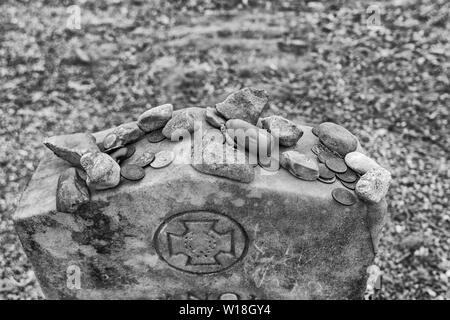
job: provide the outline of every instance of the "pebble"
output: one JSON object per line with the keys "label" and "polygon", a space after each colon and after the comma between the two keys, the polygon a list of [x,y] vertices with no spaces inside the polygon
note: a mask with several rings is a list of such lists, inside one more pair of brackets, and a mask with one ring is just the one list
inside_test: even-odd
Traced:
{"label": "pebble", "polygon": [[85,171],[87,175],[86,181],[89,186],[97,190],[101,190],[116,187],[120,182],[120,166],[116,163],[112,157],[105,153],[98,152],[94,153],[90,152],[82,156],[80,160],[81,165]]}
{"label": "pebble", "polygon": [[355,171],[361,174],[364,174],[371,169],[380,167],[378,163],[374,160],[367,156],[359,152],[355,151],[355,152],[348,153],[345,157],[345,161],[346,165]]}
{"label": "pebble", "polygon": [[205,117],[207,122],[212,126],[216,128],[219,128],[226,123],[226,120],[219,115],[216,109],[211,107],[207,107]]}
{"label": "pebble", "polygon": [[155,158],[155,153],[151,151],[145,151],[144,153],[133,162],[133,164],[137,165],[143,168],[149,165]]}
{"label": "pebble", "polygon": [[66,136],[56,136],[48,138],[44,141],[44,145],[51,150],[54,154],[60,158],[65,160],[75,166],[80,166],[80,160],[83,155],[89,152],[98,152],[100,151],[96,143],[95,137],[89,133],[77,133],[70,135],[70,139]]}
{"label": "pebble", "polygon": [[57,211],[61,212],[72,213],[76,212],[82,205],[89,203],[90,199],[90,193],[85,181],[78,174],[75,168],[72,167],[65,170],[59,177],[57,186],[56,199],[56,207]]}
{"label": "pebble", "polygon": [[258,156],[270,156],[272,151],[272,147],[275,146],[275,142],[273,136],[265,130],[260,128],[245,121],[238,119],[233,119],[226,122],[227,133],[236,144],[241,147]]}
{"label": "pebble", "polygon": [[359,181],[357,182],[355,190],[357,195],[362,199],[369,202],[377,203],[381,201],[386,195],[388,191],[390,185],[391,179],[391,175],[389,171],[381,167],[371,169],[361,176]]}
{"label": "pebble", "polygon": [[136,122],[129,123],[123,124],[117,127],[109,134],[104,138],[103,143],[104,149],[106,150],[114,148],[121,147],[138,140],[145,134],[138,126]]}
{"label": "pebble", "polygon": [[162,130],[163,129],[160,129],[153,131],[148,134],[147,136],[147,140],[152,143],[157,143],[162,141],[167,138],[163,135]]}
{"label": "pebble", "polygon": [[293,150],[282,152],[280,163],[281,166],[288,170],[292,174],[298,178],[304,180],[311,181],[316,180],[319,176],[319,168],[317,162],[313,159],[305,155]]}
{"label": "pebble", "polygon": [[180,136],[183,136],[188,133],[193,133],[199,126],[203,126],[203,123],[206,123],[205,117],[206,109],[197,107],[191,107],[183,109],[174,111],[171,119],[167,123],[164,127],[162,131],[163,135],[168,139],[174,141],[178,141]]}
{"label": "pebble", "polygon": [[320,140],[326,147],[344,157],[347,154],[356,150],[358,143],[356,137],[343,127],[331,122],[324,122],[319,125],[317,129],[317,134]]}
{"label": "pebble", "polygon": [[164,127],[168,121],[172,118],[173,110],[173,104],[164,104],[150,109],[141,114],[138,118],[137,123],[140,129],[147,133]]}
{"label": "pebble", "polygon": [[[220,143],[219,141],[209,139],[203,141],[202,148],[202,152],[200,161],[193,161],[192,164],[193,168],[203,173],[226,178],[245,183],[249,183],[253,181],[255,176],[255,171],[253,165],[249,164],[245,153],[227,144]],[[240,159],[244,160],[241,162],[238,160]]]}
{"label": "pebble", "polygon": [[276,115],[261,119],[262,128],[265,129],[275,137],[279,139],[279,143],[284,146],[289,147],[295,145],[302,136],[303,132],[296,124],[291,121],[280,116],[276,116]]}
{"label": "pebble", "polygon": [[331,170],[336,173],[342,173],[346,172],[348,168],[347,167],[343,159],[336,157],[330,157],[332,158],[327,158],[325,162],[326,166]]}
{"label": "pebble", "polygon": [[228,120],[231,119],[240,119],[255,125],[257,123],[261,113],[268,102],[268,93],[264,90],[249,88],[245,88],[229,95],[223,102],[216,104],[216,109],[218,113]]}
{"label": "pebble", "polygon": [[121,167],[121,176],[126,179],[131,181],[135,181],[140,180],[145,177],[145,172],[143,168],[140,166],[132,164],[128,164]]}
{"label": "pebble", "polygon": [[155,154],[155,159],[151,162],[150,166],[153,168],[157,169],[165,167],[169,165],[174,160],[175,156],[175,154],[171,151],[167,150],[163,150]]}
{"label": "pebble", "polygon": [[350,206],[356,203],[356,197],[349,191],[345,189],[341,188],[337,188],[332,191],[332,196],[334,200],[341,204],[346,206]]}

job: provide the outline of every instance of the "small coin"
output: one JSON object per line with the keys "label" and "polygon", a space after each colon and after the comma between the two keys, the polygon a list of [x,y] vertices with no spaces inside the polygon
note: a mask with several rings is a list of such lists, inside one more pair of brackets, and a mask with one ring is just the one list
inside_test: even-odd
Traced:
{"label": "small coin", "polygon": [[167,166],[174,160],[175,156],[173,152],[172,151],[164,150],[159,152],[155,155],[155,158],[151,164],[149,165],[152,167],[156,169],[165,167]]}
{"label": "small coin", "polygon": [[319,163],[319,177],[323,178],[321,179],[329,180],[335,178],[335,173],[326,167],[326,165],[322,163]]}
{"label": "small coin", "polygon": [[148,141],[152,143],[157,143],[162,141],[167,138],[162,134],[162,129],[158,129],[158,130],[153,131],[148,134],[147,137]]}
{"label": "small coin", "polygon": [[332,191],[332,196],[334,200],[341,204],[346,206],[350,206],[356,203],[356,197],[349,191],[343,188],[337,188]]}
{"label": "small coin", "polygon": [[347,183],[347,182],[341,180],[342,185],[351,190],[355,190],[356,186],[356,181],[351,183]]}
{"label": "small coin", "polygon": [[130,164],[122,166],[121,169],[121,174],[123,178],[133,181],[140,180],[145,177],[145,171],[140,166],[131,164]]}
{"label": "small coin", "polygon": [[355,182],[358,178],[358,176],[354,171],[349,168],[348,168],[346,172],[342,173],[337,173],[337,177],[342,181],[344,182],[351,183]]}
{"label": "small coin", "polygon": [[150,151],[145,151],[140,157],[135,160],[133,164],[137,165],[143,168],[144,167],[148,166],[155,158],[155,153],[154,153]]}
{"label": "small coin", "polygon": [[327,158],[325,162],[326,166],[331,170],[337,173],[343,173],[347,171],[347,166],[344,161],[343,159],[336,157],[329,157],[331,158]]}
{"label": "small coin", "polygon": [[318,179],[320,181],[327,184],[331,184],[335,182],[336,181],[336,177],[334,177],[330,179],[324,179],[319,176]]}
{"label": "small coin", "polygon": [[105,137],[103,141],[103,145],[106,151],[107,150],[111,148],[112,148],[115,143],[117,139],[117,136],[115,134],[111,133]]}
{"label": "small coin", "polygon": [[127,152],[124,159],[121,160],[124,160],[129,158],[135,153],[136,149],[133,145],[130,145],[125,148],[127,148]]}

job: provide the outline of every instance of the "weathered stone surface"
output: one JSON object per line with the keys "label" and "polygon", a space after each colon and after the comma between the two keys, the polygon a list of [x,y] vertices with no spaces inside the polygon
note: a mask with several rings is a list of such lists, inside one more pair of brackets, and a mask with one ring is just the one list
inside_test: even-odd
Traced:
{"label": "weathered stone surface", "polygon": [[303,132],[296,124],[291,121],[280,116],[269,116],[271,117],[262,118],[261,120],[262,128],[268,130],[271,134],[279,139],[279,143],[283,146],[289,147],[295,145],[300,138],[303,134]]}
{"label": "weathered stone surface", "polygon": [[293,150],[282,153],[280,161],[281,166],[288,170],[292,174],[297,177],[304,180],[311,181],[316,180],[319,176],[319,168],[317,162],[312,158]]}
{"label": "weathered stone surface", "polygon": [[61,212],[73,213],[77,211],[82,205],[89,203],[90,199],[90,193],[85,181],[79,176],[75,168],[73,167],[64,171],[60,176],[58,180],[57,190],[56,195],[56,209]]}
{"label": "weathered stone surface", "polygon": [[[373,262],[374,254],[366,214],[381,216],[386,212],[386,202],[370,203],[358,200],[353,206],[345,207],[333,200],[330,191],[340,186],[340,182],[328,184],[297,179],[284,169],[272,175],[263,175],[257,166],[254,180],[249,184],[198,172],[190,165],[191,145],[186,141],[176,143],[166,140],[155,145],[142,138],[136,144],[136,154],[124,161],[132,163],[146,150],[155,153],[161,150],[187,149],[186,159],[179,157],[168,167],[156,170],[148,168],[148,174],[138,182],[122,183],[115,188],[101,191],[91,190],[91,201],[86,211],[76,215],[57,212],[55,197],[58,178],[68,167],[67,163],[47,151],[23,195],[14,216],[15,225],[26,253],[33,264],[36,275],[47,298],[53,299],[186,299],[195,297],[201,299],[217,299],[226,293],[234,293],[241,299],[361,299],[365,288],[365,271]],[[205,267],[186,264],[188,256],[193,253],[178,241],[183,233],[205,240],[212,239],[198,232],[206,229],[219,240],[221,245],[205,252],[208,260],[221,249],[229,252],[230,248],[235,249],[235,254],[220,253],[216,264]],[[305,133],[296,146],[297,151],[311,155],[311,148],[317,141],[308,127],[300,126]],[[76,289],[67,285],[74,270],[81,272],[81,289]],[[173,249],[179,249],[180,253],[168,257],[167,237],[175,240]],[[183,227],[184,220],[201,222]],[[104,132],[96,133],[97,141],[103,141]],[[199,273],[190,273],[188,268],[196,268]],[[272,268],[272,261],[284,261]],[[212,268],[214,273],[204,274]],[[217,221],[215,226],[211,226],[211,221]],[[261,271],[267,270],[263,277]]]}
{"label": "weathered stone surface", "polygon": [[205,113],[206,120],[210,125],[216,128],[219,128],[226,123],[226,120],[219,115],[216,109],[211,107],[207,107],[206,110],[206,115]]}
{"label": "weathered stone surface", "polygon": [[169,120],[172,118],[173,108],[172,104],[164,104],[159,106],[152,108],[146,111],[140,115],[137,121],[139,128],[145,132],[150,132],[164,127]]}
{"label": "weathered stone surface", "polygon": [[317,128],[317,134],[321,142],[327,147],[331,150],[336,152],[342,156],[344,156],[348,153],[355,151],[357,147],[358,143],[356,137],[343,127],[331,122],[325,122],[320,124]]}
{"label": "weathered stone surface", "polygon": [[255,126],[261,113],[268,102],[268,93],[264,90],[249,88],[245,88],[229,95],[223,102],[216,104],[216,110],[226,119],[240,119],[249,122]]}
{"label": "weathered stone surface", "polygon": [[[104,147],[106,150],[121,147],[138,140],[146,134],[139,128],[136,122],[129,122],[131,123],[126,123],[119,126],[113,129],[111,133],[107,135],[104,139]],[[108,142],[108,144],[105,143]]]}
{"label": "weathered stone surface", "polygon": [[238,150],[227,144],[223,144],[220,139],[209,139],[205,138],[203,142],[202,151],[202,156],[199,162],[194,161],[192,165],[194,168],[201,172],[242,182],[249,183],[254,180],[255,174],[253,166],[249,164],[245,154]]}
{"label": "weathered stone surface", "polygon": [[274,137],[265,130],[260,128],[245,121],[238,119],[233,119],[226,122],[227,133],[234,142],[235,140],[241,151],[247,150],[253,154],[267,158],[272,153],[272,149],[275,145]]}
{"label": "weathered stone surface", "polygon": [[357,182],[355,191],[360,198],[366,201],[373,202],[377,203],[383,199],[387,193],[390,185],[391,179],[391,175],[388,170],[381,167],[371,169],[361,176],[360,180]]}
{"label": "weathered stone surface", "polygon": [[171,119],[167,123],[164,128],[162,132],[164,136],[168,139],[172,140],[177,141],[183,131],[191,133],[195,131],[197,126],[201,126],[205,127],[206,120],[205,119],[206,109],[202,108],[194,107],[178,110],[174,111]]}
{"label": "weathered stone surface", "polygon": [[120,166],[116,163],[112,157],[105,153],[98,152],[96,153],[88,153],[83,156],[80,161],[82,166],[86,172],[87,176],[87,180],[86,181],[89,186],[97,190],[101,190],[115,187],[119,184],[120,180]]}
{"label": "weathered stone surface", "polygon": [[360,152],[354,151],[356,152],[351,152],[346,155],[345,158],[345,162],[347,165],[349,167],[360,174],[364,174],[371,169],[380,167],[378,163],[374,160]]}
{"label": "weathered stone surface", "polygon": [[56,136],[48,138],[44,141],[44,145],[52,151],[59,157],[63,159],[76,166],[80,166],[80,160],[81,156],[88,152],[98,152],[99,150],[98,146],[96,145],[96,141],[93,135],[88,133],[78,133],[71,135],[71,139],[66,139],[66,136]]}

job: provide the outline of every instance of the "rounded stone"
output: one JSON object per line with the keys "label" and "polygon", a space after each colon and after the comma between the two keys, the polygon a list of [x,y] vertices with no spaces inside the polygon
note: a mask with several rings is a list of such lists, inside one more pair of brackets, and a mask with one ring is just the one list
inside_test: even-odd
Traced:
{"label": "rounded stone", "polygon": [[104,138],[103,142],[103,146],[105,150],[107,150],[113,147],[117,139],[117,136],[115,134],[111,133]]}
{"label": "rounded stone", "polygon": [[157,153],[156,152],[155,158],[151,164],[150,165],[151,167],[156,169],[163,168],[169,165],[174,159],[175,155],[172,151],[164,150]]}
{"label": "rounded stone", "polygon": [[356,150],[358,143],[356,137],[345,128],[334,123],[328,122],[324,122],[319,125],[317,129],[317,134],[321,142],[332,151],[336,152],[342,156],[344,156],[347,154]]}
{"label": "rounded stone", "polygon": [[120,182],[120,167],[114,159],[106,153],[97,152],[95,153],[88,153],[82,156],[80,160],[81,165],[86,172],[87,177],[86,181],[89,186],[97,190],[101,190],[116,187]]}
{"label": "rounded stone", "polygon": [[319,168],[317,163],[318,162],[304,154],[298,152],[293,150],[291,150],[282,153],[280,162],[281,166],[288,170],[292,174],[298,178],[304,180],[311,181],[316,180],[319,176]]}
{"label": "rounded stone", "polygon": [[363,175],[361,177],[359,181],[357,182],[355,190],[356,194],[362,199],[369,202],[378,203],[384,198],[388,191],[390,185],[391,179],[391,175],[389,171],[381,167],[373,168],[368,171]]}
{"label": "rounded stone", "polygon": [[303,131],[295,124],[291,121],[280,116],[276,116],[276,115],[261,119],[262,128],[265,129],[275,137],[279,139],[279,144],[288,147],[292,146],[296,144],[303,134]]}
{"label": "rounded stone", "polygon": [[355,151],[355,152],[348,153],[345,157],[345,163],[353,170],[359,173],[360,174],[364,174],[371,169],[380,167],[378,163],[374,160],[367,156],[359,152]]}
{"label": "rounded stone", "polygon": [[172,117],[173,112],[173,108],[172,104],[165,104],[152,108],[148,110],[143,113],[138,117],[137,124],[142,131],[146,132],[151,132],[158,129],[163,128],[166,124]]}
{"label": "rounded stone", "polygon": [[332,196],[334,200],[341,204],[346,206],[350,206],[356,203],[356,197],[349,191],[345,189],[341,188],[337,188],[332,191]]}
{"label": "rounded stone", "polygon": [[126,179],[129,180],[134,181],[141,180],[145,175],[145,171],[140,166],[131,164],[129,164],[122,167],[121,168],[121,176]]}

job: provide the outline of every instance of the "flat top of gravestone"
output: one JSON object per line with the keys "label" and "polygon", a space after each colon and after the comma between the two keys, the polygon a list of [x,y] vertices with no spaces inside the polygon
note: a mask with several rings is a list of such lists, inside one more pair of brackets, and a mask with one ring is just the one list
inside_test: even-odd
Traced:
{"label": "flat top of gravestone", "polygon": [[[161,182],[176,181],[183,177],[190,176],[193,180],[204,179],[220,179],[241,188],[254,192],[263,189],[275,190],[286,193],[300,193],[306,197],[313,197],[320,200],[330,201],[332,190],[342,186],[338,180],[331,184],[327,184],[316,181],[306,181],[296,178],[283,168],[275,172],[262,171],[262,167],[256,166],[255,180],[248,184],[234,181],[228,179],[197,172],[189,163],[190,152],[183,152],[179,150],[190,149],[186,142],[172,142],[167,139],[158,143],[151,143],[144,138],[134,144],[137,150],[134,156],[127,161],[131,161],[150,148],[155,153],[162,150],[174,150],[178,157],[186,157],[186,159],[179,159],[165,168],[157,169],[146,167],[147,174],[142,180],[138,181],[122,183],[115,188],[99,191],[92,191],[91,199],[101,199],[110,197],[123,192],[132,192],[144,186],[156,185]],[[14,215],[15,220],[25,219],[34,216],[56,211],[56,194],[57,182],[60,174],[72,165],[57,157],[51,152],[47,151],[32,178],[20,201],[19,205]],[[314,157],[311,148],[319,139],[311,133],[311,126],[299,126],[305,133],[294,148],[289,148]],[[98,141],[102,141],[104,136],[112,130],[106,130],[93,134]],[[358,198],[357,205],[363,205]],[[65,135],[65,139],[70,139],[70,135]],[[357,150],[362,151],[361,145]]]}

